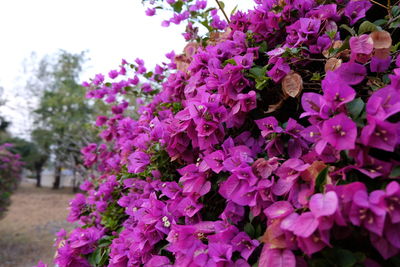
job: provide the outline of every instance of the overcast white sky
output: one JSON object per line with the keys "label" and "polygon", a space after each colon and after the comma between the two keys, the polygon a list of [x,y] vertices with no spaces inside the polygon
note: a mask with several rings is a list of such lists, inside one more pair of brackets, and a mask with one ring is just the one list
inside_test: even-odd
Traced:
{"label": "overcast white sky", "polygon": [[[10,131],[20,136],[27,136],[26,132],[29,127],[29,116],[24,108],[26,99],[20,93],[25,83],[22,63],[25,59],[29,59],[32,52],[37,53],[39,59],[46,54],[51,54],[61,49],[77,53],[84,50],[88,50],[89,61],[82,75],[82,80],[87,80],[98,72],[105,73],[119,65],[121,59],[133,60],[138,57],[143,58],[148,65],[153,65],[164,60],[164,55],[174,49],[178,53],[183,49],[184,41],[180,34],[181,28],[175,25],[168,28],[161,27],[162,16],[147,17],[144,13],[145,9],[139,0],[11,0],[9,1],[0,1],[0,34],[1,38],[0,47],[0,86],[4,87],[3,97],[7,100],[6,105],[0,107],[0,114],[5,116],[14,123]],[[241,10],[246,10],[254,5],[252,0],[225,0],[226,8],[228,14],[237,4]],[[209,6],[215,6],[215,0],[208,0]]]}

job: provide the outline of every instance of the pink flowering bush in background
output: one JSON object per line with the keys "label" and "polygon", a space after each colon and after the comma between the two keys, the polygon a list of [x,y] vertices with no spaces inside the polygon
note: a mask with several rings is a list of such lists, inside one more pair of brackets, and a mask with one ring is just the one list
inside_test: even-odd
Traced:
{"label": "pink flowering bush in background", "polygon": [[12,153],[9,149],[13,146],[7,143],[0,145],[0,218],[5,215],[5,212],[10,203],[10,197],[12,192],[16,189],[21,177],[20,177],[22,169],[22,163],[20,160],[20,155]]}
{"label": "pink flowering bush in background", "polygon": [[[101,114],[95,123],[101,130],[102,144],[90,144],[82,150],[86,165],[96,167],[100,175],[85,182],[81,187],[85,194],[78,194],[71,202],[68,221],[81,225],[71,232],[60,231],[56,240],[57,252],[54,262],[60,266],[219,266],[400,266],[400,236],[400,105],[399,8],[398,4],[368,1],[256,0],[254,9],[247,12],[238,11],[225,19],[219,17],[215,8],[207,8],[207,2],[199,0],[168,0],[164,1],[148,1],[147,16],[169,8],[175,12],[163,25],[188,23],[183,37],[189,42],[182,54],[167,53],[167,61],[149,71],[141,58],[132,62],[122,61],[120,66],[105,75],[99,74],[84,85],[88,90],[87,97],[102,100],[110,104],[110,114]],[[199,35],[199,27],[207,28],[208,33]]]}

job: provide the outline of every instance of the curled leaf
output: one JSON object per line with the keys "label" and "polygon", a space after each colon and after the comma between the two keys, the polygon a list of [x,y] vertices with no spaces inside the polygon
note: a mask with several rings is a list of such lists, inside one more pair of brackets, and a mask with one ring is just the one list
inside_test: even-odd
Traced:
{"label": "curled leaf", "polygon": [[344,44],[343,41],[339,40],[337,40],[333,42],[332,46],[328,49],[324,50],[322,53],[324,57],[328,58],[332,56],[331,53],[333,52],[332,49],[337,50],[341,48]]}
{"label": "curled leaf", "polygon": [[211,32],[210,34],[210,38],[207,42],[207,44],[212,45],[214,45],[220,42],[224,41],[228,39],[231,32],[231,29],[228,27],[226,31],[222,32]]}
{"label": "curled leaf", "polygon": [[186,72],[188,67],[189,67],[190,61],[190,59],[186,56],[183,54],[179,55],[176,55],[174,59],[175,62],[177,66],[177,69],[183,72]]}
{"label": "curled leaf", "polygon": [[190,58],[194,57],[193,56],[197,51],[200,46],[198,43],[194,42],[191,42],[187,44],[184,49],[184,53],[186,57],[190,59]]}
{"label": "curled leaf", "polygon": [[335,40],[332,45],[333,50],[334,49],[338,49],[342,47],[343,43],[343,41],[341,40]]}
{"label": "curled leaf", "polygon": [[301,91],[303,88],[303,81],[301,77],[298,73],[293,72],[288,74],[283,78],[282,83],[282,89],[285,96],[289,96],[293,98],[294,98],[299,95]]}
{"label": "curled leaf", "polygon": [[281,100],[277,103],[275,104],[269,105],[268,110],[264,112],[265,114],[274,112],[283,106],[284,99],[283,101],[283,99]]}
{"label": "curled leaf", "polygon": [[390,33],[389,33],[386,31],[375,31],[371,33],[370,36],[372,38],[374,47],[376,49],[387,49],[391,47],[392,43],[392,39]]}
{"label": "curled leaf", "polygon": [[325,65],[325,72],[332,71],[333,71],[340,67],[342,63],[342,60],[340,59],[335,58],[331,58],[329,59],[328,59]]}
{"label": "curled leaf", "polygon": [[285,237],[284,233],[280,227],[281,221],[282,220],[275,220],[274,222],[269,225],[268,226],[264,234],[261,239],[261,242],[265,243],[268,248],[273,249],[283,249],[287,246]]}
{"label": "curled leaf", "polygon": [[304,181],[311,182],[314,184],[318,175],[321,171],[327,167],[327,165],[322,161],[314,161],[306,170],[301,173],[301,176]]}

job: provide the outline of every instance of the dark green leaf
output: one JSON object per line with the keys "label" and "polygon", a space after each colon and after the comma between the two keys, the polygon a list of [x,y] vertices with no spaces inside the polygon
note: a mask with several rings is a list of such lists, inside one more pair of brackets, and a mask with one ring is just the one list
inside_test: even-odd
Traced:
{"label": "dark green leaf", "polygon": [[251,223],[247,223],[244,227],[244,231],[251,237],[254,237],[255,233],[255,230],[252,224]]}
{"label": "dark green leaf", "polygon": [[388,74],[386,74],[382,76],[382,81],[386,84],[390,83],[390,79]]}
{"label": "dark green leaf", "polygon": [[184,5],[183,1],[180,0],[171,5],[173,8],[175,12],[180,13],[182,11],[183,3]]}
{"label": "dark green leaf", "polygon": [[366,257],[366,255],[364,253],[360,252],[355,252],[354,255],[356,258],[358,260],[356,261],[361,263],[365,261]]}
{"label": "dark green leaf", "polygon": [[396,6],[393,6],[391,12],[392,10],[392,14],[394,18],[395,17],[399,15],[400,13],[400,7],[398,5],[394,5]]}
{"label": "dark green leaf", "polygon": [[392,29],[398,28],[400,25],[400,20],[398,20],[394,21],[394,22],[390,24],[389,28]]}
{"label": "dark green leaf", "polygon": [[346,104],[348,111],[353,119],[357,119],[359,117],[365,106],[365,104],[361,98],[357,98],[352,101]]}
{"label": "dark green leaf", "polygon": [[324,185],[326,184],[326,180],[328,172],[328,167],[326,167],[319,173],[316,179],[315,187],[315,191],[318,192],[323,192],[324,190]]}
{"label": "dark green leaf", "polygon": [[101,248],[97,248],[88,258],[89,262],[91,266],[99,266],[99,264],[101,260]]}
{"label": "dark green leaf", "polygon": [[248,71],[252,74],[257,78],[265,77],[266,71],[266,66],[262,67],[257,66],[252,68]]}
{"label": "dark green leaf", "polygon": [[380,19],[378,20],[377,20],[373,23],[377,26],[381,26],[387,23],[388,21],[385,19]]}
{"label": "dark green leaf", "polygon": [[112,242],[112,240],[116,237],[112,236],[105,236],[101,238],[98,242],[98,247],[100,248],[109,246]]}
{"label": "dark green leaf", "polygon": [[351,251],[343,249],[337,249],[335,252],[337,263],[340,267],[350,267],[354,266],[355,263],[356,265],[357,260],[356,258]]}
{"label": "dark green leaf", "polygon": [[400,166],[396,166],[391,172],[389,176],[391,178],[399,178],[400,176]]}
{"label": "dark green leaf", "polygon": [[257,224],[255,231],[255,236],[256,238],[260,237],[263,233],[262,232],[261,224]]}
{"label": "dark green leaf", "polygon": [[264,41],[260,44],[259,45],[259,52],[262,53],[266,53],[268,50],[267,42],[265,41]]}
{"label": "dark green leaf", "polygon": [[145,73],[143,76],[147,78],[151,78],[153,76],[153,72],[150,71],[150,72]]}
{"label": "dark green leaf", "polygon": [[310,265],[309,266],[313,267],[330,266],[329,262],[325,259],[317,258],[318,259],[313,259],[310,261]]}

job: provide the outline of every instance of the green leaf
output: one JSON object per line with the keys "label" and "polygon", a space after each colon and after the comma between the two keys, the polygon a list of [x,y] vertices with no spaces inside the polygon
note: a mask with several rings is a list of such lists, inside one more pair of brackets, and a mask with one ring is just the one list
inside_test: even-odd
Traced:
{"label": "green leaf", "polygon": [[116,237],[112,236],[105,236],[101,238],[98,242],[98,246],[99,248],[108,247],[112,242],[112,240]]}
{"label": "green leaf", "polygon": [[320,73],[316,72],[314,73],[313,74],[313,75],[310,80],[313,81],[320,81],[322,78]]}
{"label": "green leaf", "polygon": [[319,173],[316,179],[315,186],[315,191],[318,192],[323,192],[324,190],[324,185],[326,184],[326,180],[328,172],[328,167],[326,167]]}
{"label": "green leaf", "polygon": [[396,166],[391,172],[389,176],[389,178],[399,178],[400,176],[400,166]]}
{"label": "green leaf", "polygon": [[256,80],[256,86],[255,86],[257,90],[262,90],[268,85],[268,81],[271,79],[268,77],[264,77],[264,78],[260,80]]}
{"label": "green leaf", "polygon": [[225,7],[225,5],[223,1],[218,1],[221,7],[221,9],[224,9]]}
{"label": "green leaf", "polygon": [[361,98],[357,98],[352,101],[346,104],[347,108],[348,111],[353,119],[357,119],[361,114],[365,106],[365,104]]}
{"label": "green leaf", "polygon": [[257,66],[252,68],[248,71],[252,74],[257,78],[265,77],[266,71],[266,66],[262,67]]}
{"label": "green leaf", "polygon": [[372,32],[376,30],[377,30],[377,26],[369,21],[364,21],[360,26],[358,32],[359,35],[367,32]]}
{"label": "green leaf", "polygon": [[249,221],[252,222],[254,218],[254,214],[253,216],[252,212],[249,212]]}
{"label": "green leaf", "polygon": [[397,16],[400,15],[400,7],[398,5],[394,5],[396,6],[393,6],[391,11],[394,18],[395,17]]}
{"label": "green leaf", "polygon": [[400,20],[398,20],[394,21],[394,22],[390,24],[389,28],[392,29],[398,28],[400,25]]}
{"label": "green leaf", "polygon": [[100,260],[99,261],[99,266],[105,266],[107,261],[109,257],[110,249],[108,246],[106,249],[103,249]]}
{"label": "green leaf", "polygon": [[343,249],[338,249],[336,250],[335,251],[335,255],[337,260],[337,264],[341,267],[351,267],[355,265],[357,261],[356,257],[355,257],[351,251]]}
{"label": "green leaf", "polygon": [[101,253],[101,251],[102,253],[101,248],[97,248],[88,258],[88,260],[91,266],[99,266],[99,264],[101,260],[101,255],[102,257]]}
{"label": "green leaf", "polygon": [[387,23],[388,21],[385,19],[379,19],[377,20],[373,23],[377,26],[381,26]]}
{"label": "green leaf", "polygon": [[236,11],[238,7],[238,6],[237,4],[231,12],[231,15],[233,15]]}
{"label": "green leaf", "polygon": [[338,31],[335,30],[331,31],[326,31],[326,34],[331,38],[329,39],[333,40],[337,32]]}
{"label": "green leaf", "polygon": [[244,227],[244,231],[251,237],[254,237],[255,233],[255,231],[254,227],[251,223],[247,223]]}
{"label": "green leaf", "polygon": [[325,259],[319,258],[315,258],[317,259],[312,259],[309,266],[313,267],[330,266],[328,261]]}
{"label": "green leaf", "polygon": [[150,71],[150,72],[145,73],[143,76],[147,78],[151,78],[153,76],[153,72]]}
{"label": "green leaf", "polygon": [[233,58],[229,58],[231,59],[228,59],[223,62],[223,66],[227,66],[225,65],[230,64],[236,66],[237,65],[235,60]]}
{"label": "green leaf", "polygon": [[263,233],[262,232],[261,224],[257,224],[255,231],[255,236],[256,238],[260,237]]}
{"label": "green leaf", "polygon": [[182,11],[183,3],[184,5],[183,1],[180,0],[171,5],[173,8],[173,9],[176,13],[180,13]]}
{"label": "green leaf", "polygon": [[259,51],[262,55],[262,53],[266,53],[268,50],[267,42],[265,41],[264,41],[260,44],[259,45]]}
{"label": "green leaf", "polygon": [[354,35],[355,37],[356,33],[354,29],[349,27],[349,26],[345,24],[341,24],[343,25],[340,25],[340,28],[347,30],[353,37]]}
{"label": "green leaf", "polygon": [[392,53],[397,51],[398,50],[400,46],[400,42],[398,42],[398,43],[392,46],[391,51]]}
{"label": "green leaf", "polygon": [[360,262],[361,263],[365,261],[366,257],[366,255],[364,253],[360,252],[356,252],[354,253],[353,253],[357,260],[357,262]]}
{"label": "green leaf", "polygon": [[176,113],[181,110],[183,109],[182,104],[179,102],[174,102],[172,106],[174,114],[175,113]]}

